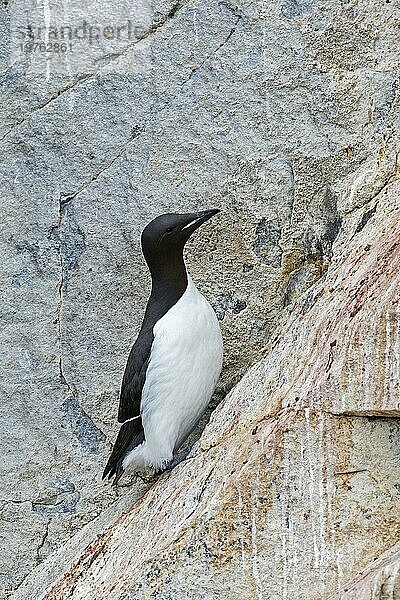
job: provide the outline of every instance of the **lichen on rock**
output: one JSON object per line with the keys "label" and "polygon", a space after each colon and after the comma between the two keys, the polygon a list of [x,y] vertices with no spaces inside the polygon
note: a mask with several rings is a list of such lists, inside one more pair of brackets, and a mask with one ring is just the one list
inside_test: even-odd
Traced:
{"label": "lichen on rock", "polygon": [[[121,507],[117,516],[105,512],[97,522],[87,527],[27,580],[15,598],[31,597],[49,600],[119,598],[257,598],[370,598],[372,580],[391,590],[399,587],[395,567],[388,576],[385,556],[394,560],[400,529],[399,461],[400,415],[397,347],[400,341],[398,302],[400,263],[399,241],[400,187],[398,182],[389,185],[372,201],[378,204],[374,215],[359,232],[356,227],[368,206],[353,214],[335,242],[332,263],[325,277],[295,302],[281,327],[266,347],[264,359],[258,362],[215,410],[203,434],[188,459],[170,473],[165,473],[137,500],[129,493],[130,505],[126,513]],[[376,598],[396,598],[387,591]],[[365,568],[366,576],[353,578]]]}
{"label": "lichen on rock", "polygon": [[[397,14],[393,3],[320,1],[240,2],[150,0],[146,3],[135,40],[88,63],[89,47],[61,70],[43,56],[16,55],[15,25],[36,13],[42,26],[86,17],[86,5],[76,0],[60,3],[28,3],[12,0],[0,10],[1,119],[0,126],[3,233],[1,242],[2,388],[0,535],[1,593],[31,598],[73,580],[76,597],[86,593],[90,574],[106,579],[118,530],[122,545],[142,527],[151,540],[140,565],[132,547],[115,551],[116,574],[128,560],[136,579],[119,579],[131,596],[192,597],[204,587],[210,599],[225,592],[233,598],[316,597],[322,580],[328,595],[395,542],[397,498],[394,455],[398,412],[398,324],[396,259],[399,106]],[[219,314],[225,343],[225,367],[213,406],[245,375],[219,408],[189,461],[151,487],[139,479],[121,495],[101,483],[100,475],[115,434],[119,384],[126,358],[139,327],[150,283],[139,249],[140,231],[154,215],[172,210],[186,211],[219,205],[222,215],[188,246],[187,260],[191,274]],[[301,590],[300,558],[311,577],[309,587]],[[357,537],[352,530],[355,514],[344,511],[347,505],[358,507]],[[98,20],[108,15],[106,4],[99,2]],[[131,3],[109,4],[116,14]],[[173,511],[166,522],[161,500]]]}

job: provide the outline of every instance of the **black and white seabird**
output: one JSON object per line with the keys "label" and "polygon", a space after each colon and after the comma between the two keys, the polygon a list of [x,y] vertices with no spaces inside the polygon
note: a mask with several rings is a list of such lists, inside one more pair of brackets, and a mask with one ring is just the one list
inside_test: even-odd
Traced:
{"label": "black and white seabird", "polygon": [[104,470],[103,477],[114,478],[115,484],[124,472],[134,472],[150,466],[158,471],[164,469],[171,461],[175,452],[197,424],[209,401],[217,383],[222,366],[223,348],[221,333],[217,318],[210,304],[197,289],[187,272],[183,256],[184,246],[194,231],[220,210],[213,209],[197,213],[183,214],[165,214],[157,217],[146,226],[141,237],[142,250],[151,274],[152,287],[140,332],[130,352],[124,374],[121,388],[118,421],[122,424],[110,457]]}

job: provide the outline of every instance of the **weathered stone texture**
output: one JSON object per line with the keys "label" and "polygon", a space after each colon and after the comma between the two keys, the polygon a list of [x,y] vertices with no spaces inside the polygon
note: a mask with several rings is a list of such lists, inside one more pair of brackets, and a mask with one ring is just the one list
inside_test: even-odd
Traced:
{"label": "weathered stone texture", "polygon": [[[370,587],[380,581],[386,592],[371,597],[383,599],[398,598],[389,592],[397,589],[395,550],[389,550],[400,538],[400,470],[399,466],[400,410],[398,393],[400,324],[398,311],[400,267],[399,225],[400,209],[400,184],[392,183],[373,199],[377,210],[361,230],[358,226],[369,207],[356,211],[335,242],[332,263],[325,277],[299,298],[287,313],[287,322],[266,347],[264,359],[257,363],[218,407],[189,458],[170,473],[163,474],[139,499],[128,493],[117,517],[106,512],[28,578],[15,598],[77,599],[128,598],[193,599],[212,598],[273,600],[277,598],[324,599],[336,594],[338,598],[369,598]],[[363,370],[361,357],[368,351],[368,369]],[[348,582],[365,568],[365,576]],[[371,568],[369,564],[383,555]],[[332,332],[338,339],[332,344]]]}
{"label": "weathered stone texture", "polygon": [[[1,131],[0,177],[2,193],[0,301],[1,317],[1,413],[0,576],[5,595],[18,585],[34,567],[117,499],[115,491],[102,484],[99,477],[116,430],[117,393],[126,357],[139,326],[150,282],[138,248],[139,233],[148,220],[160,212],[218,206],[223,209],[218,221],[204,228],[188,247],[187,258],[194,279],[214,305],[222,324],[226,352],[225,367],[218,396],[223,396],[259,356],[266,343],[280,345],[266,371],[268,400],[293,414],[293,436],[315,435],[317,414],[311,406],[308,427],[292,398],[305,399],[317,387],[329,413],[322,431],[344,427],[339,437],[352,447],[359,431],[353,417],[333,416],[356,413],[370,432],[370,452],[391,461],[388,441],[379,446],[378,437],[388,440],[396,424],[398,383],[391,355],[399,351],[395,330],[395,285],[387,285],[394,259],[385,245],[397,223],[391,220],[380,243],[382,267],[375,265],[376,227],[383,227],[381,202],[396,177],[399,132],[398,73],[399,30],[395,3],[338,0],[265,2],[148,1],[142,38],[76,74],[33,70],[34,59],[10,57],[10,29],[21,8],[20,0],[11,0],[0,9]],[[336,273],[344,283],[333,298],[328,288],[314,288],[302,298],[304,315],[292,304],[308,287],[325,275],[330,264],[330,282]],[[250,394],[237,404],[231,400],[216,414],[207,438],[217,435],[216,422],[235,429],[232,413],[248,405]],[[54,19],[61,10],[83,16],[87,4],[65,0],[61,3],[43,2],[44,18]],[[249,514],[242,559],[255,549],[252,527],[274,527],[282,540],[288,535],[279,521],[252,524]],[[253,584],[244,570],[241,595],[256,593],[266,584],[253,561]],[[273,333],[302,330],[304,342],[286,347]],[[272,503],[272,474],[260,468],[264,502]],[[361,304],[369,299],[369,329],[363,329]],[[390,490],[382,499],[389,525],[392,515]],[[246,379],[254,377],[255,402],[259,402],[258,366]],[[278,474],[281,465],[278,450],[270,452]],[[284,308],[289,330],[276,325]],[[193,472],[193,495],[206,473],[201,470],[198,480]],[[146,484],[136,483],[131,497],[139,496]],[[368,418],[382,414],[393,419],[377,423]],[[321,548],[315,572],[328,557]],[[251,489],[244,488],[244,502],[249,509]],[[332,263],[332,243],[342,238]],[[350,297],[346,280],[358,282]],[[261,420],[273,409],[257,408]],[[227,559],[223,550],[215,550],[223,564]],[[278,552],[279,568],[284,568],[284,554]],[[328,315],[341,306],[336,322]],[[399,197],[390,191],[393,211]],[[172,490],[180,471],[168,480]],[[312,467],[317,474],[324,467],[322,462]],[[247,477],[255,478],[251,460]],[[212,477],[222,480],[218,465]],[[346,278],[340,264],[350,265]],[[372,374],[368,364],[380,364]],[[243,453],[255,452],[245,443]],[[306,330],[318,337],[305,339]],[[327,572],[327,585],[335,577]],[[358,483],[366,474],[354,475]]]}
{"label": "weathered stone texture", "polygon": [[373,562],[361,573],[344,585],[341,593],[332,595],[328,600],[395,600],[400,597],[400,544],[396,544]]}

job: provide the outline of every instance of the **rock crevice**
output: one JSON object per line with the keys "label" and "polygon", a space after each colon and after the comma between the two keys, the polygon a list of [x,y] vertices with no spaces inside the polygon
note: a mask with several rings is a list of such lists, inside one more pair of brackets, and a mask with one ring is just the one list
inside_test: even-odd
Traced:
{"label": "rock crevice", "polygon": [[[266,348],[264,358],[255,365],[217,408],[189,459],[151,484],[140,497],[129,491],[116,513],[109,510],[38,568],[20,588],[15,598],[33,597],[49,600],[119,598],[190,598],[268,599],[296,597],[300,599],[349,598],[368,600],[379,582],[382,600],[390,600],[399,585],[396,545],[400,531],[400,511],[398,445],[400,431],[399,372],[400,315],[398,310],[400,261],[399,243],[400,185],[395,181],[373,202],[377,204],[374,215],[354,237],[352,224],[341,231],[333,247],[333,259],[325,277],[306,293],[316,300],[305,305],[301,296],[288,311],[282,326]],[[363,208],[352,219],[359,223]],[[363,368],[363,356],[368,363],[368,374]]]}
{"label": "rock crevice", "polygon": [[[326,488],[325,465],[306,449],[305,440],[326,452],[333,435],[343,442],[332,472],[360,471],[336,477],[341,494],[347,485],[355,490],[348,502],[363,502],[363,489],[371,490],[372,515],[365,509],[359,531],[375,518],[378,501],[385,516],[374,524],[389,545],[392,492],[398,480],[385,491],[356,444],[362,426],[370,432],[372,454],[378,434],[387,441],[398,417],[392,398],[398,393],[391,348],[397,352],[397,310],[393,269],[397,259],[394,220],[382,213],[390,196],[393,210],[397,209],[394,185],[398,178],[398,21],[394,4],[361,0],[356,4],[327,0],[300,3],[151,0],[147,2],[100,3],[95,19],[103,26],[135,20],[134,37],[117,44],[108,39],[98,46],[75,43],[75,53],[57,56],[21,52],[14,25],[42,27],[93,23],[93,7],[76,0],[56,4],[17,1],[0,10],[0,70],[1,74],[0,163],[3,215],[0,248],[1,373],[2,519],[0,523],[0,594],[10,595],[38,563],[60,550],[65,569],[70,555],[81,555],[88,544],[86,525],[101,533],[126,506],[135,511],[148,482],[137,479],[123,499],[101,482],[101,473],[117,429],[118,390],[126,359],[139,328],[151,282],[140,252],[140,231],[158,213],[220,207],[222,213],[187,246],[187,262],[193,279],[215,308],[220,319],[225,345],[224,370],[212,409],[267,350],[265,361],[258,363],[212,416],[211,425],[184,467],[196,473],[206,460],[204,476],[214,469],[198,504],[187,496],[187,512],[202,516],[203,538],[191,533],[191,547],[183,529],[175,552],[177,568],[170,585],[194,594],[184,586],[179,552],[202,556],[215,578],[215,590],[223,585],[218,573],[232,564],[243,576],[227,595],[268,595],[264,578],[265,530],[281,550],[268,560],[288,581],[269,593],[278,597],[300,576],[296,536],[303,526],[299,512],[289,513],[298,493],[310,517],[320,505],[317,490]],[[249,435],[241,448],[249,480],[259,480],[260,494],[242,481],[232,497],[243,519],[227,503],[225,517],[214,515],[207,521],[202,507],[219,480],[241,465],[237,460],[219,470],[221,438],[233,443],[241,433]],[[289,436],[274,428],[275,452],[268,455],[275,480],[247,456],[256,439],[286,408],[309,474],[314,476],[313,492],[307,496],[291,470],[301,460],[295,452],[292,465]],[[314,574],[337,551],[320,539],[321,527],[315,516],[314,537],[304,539],[320,553],[319,566],[306,565]],[[378,257],[375,236],[386,218],[386,240],[393,245],[390,257],[382,237]],[[391,449],[384,443],[377,453],[383,463],[391,464]],[[158,567],[154,559],[145,583],[150,589]],[[334,285],[337,276],[346,290],[355,272],[360,276],[348,292]],[[259,406],[262,392],[264,407],[250,418],[249,407]],[[197,440],[210,415],[211,408],[193,438]],[[321,503],[324,518],[334,509]],[[369,306],[368,327],[364,324],[366,302]],[[274,514],[262,517],[270,504]],[[321,400],[311,397],[318,387]],[[327,570],[327,584],[335,579]]]}

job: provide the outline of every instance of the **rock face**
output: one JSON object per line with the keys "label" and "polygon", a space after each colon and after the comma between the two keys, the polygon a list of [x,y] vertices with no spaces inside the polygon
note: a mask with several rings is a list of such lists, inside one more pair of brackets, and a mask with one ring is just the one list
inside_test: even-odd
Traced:
{"label": "rock face", "polygon": [[217,408],[189,458],[170,473],[163,474],[139,499],[127,494],[124,506],[106,512],[28,578],[15,597],[26,598],[101,600],[106,598],[159,599],[243,598],[247,600],[351,598],[395,599],[399,597],[398,560],[400,526],[400,421],[399,366],[400,323],[399,319],[400,279],[400,183],[387,185],[369,204],[353,213],[334,245],[334,256],[325,278],[312,287],[291,306],[280,332],[270,340],[263,359],[255,365]]}
{"label": "rock face", "polygon": [[330,600],[336,599],[351,600],[365,599],[380,600],[396,600],[400,595],[400,544],[396,544],[370,565],[361,573],[345,586],[342,594],[336,594],[330,597]]}
{"label": "rock face", "polygon": [[[116,501],[116,492],[101,483],[99,477],[116,431],[117,394],[125,361],[139,326],[150,283],[137,245],[141,229],[156,213],[220,206],[223,210],[219,221],[204,229],[188,249],[188,262],[193,277],[215,307],[222,324],[227,358],[218,397],[224,396],[273,338],[282,312],[304,342],[295,347],[295,339],[269,354],[264,392],[262,363],[255,367],[214,417],[204,441],[224,439],[223,426],[230,426],[237,437],[252,414],[256,428],[222,459],[217,446],[201,453],[156,488],[166,501],[180,490],[173,525],[167,532],[162,512],[154,521],[154,490],[144,497],[121,526],[121,536],[147,525],[149,573],[139,565],[137,584],[150,591],[159,569],[164,573],[157,584],[166,598],[180,592],[194,595],[214,578],[211,599],[235,571],[237,584],[231,596],[266,597],[266,572],[280,569],[274,585],[290,597],[290,578],[301,558],[290,551],[299,527],[303,527],[310,572],[310,595],[323,574],[327,591],[341,566],[340,582],[394,540],[395,493],[390,440],[396,429],[395,312],[382,313],[395,290],[366,247],[374,242],[385,255],[383,208],[384,193],[390,193],[392,211],[398,199],[389,184],[396,178],[399,123],[398,90],[398,24],[394,3],[321,1],[228,2],[155,0],[144,3],[97,3],[10,0],[0,9],[1,123],[0,181],[2,185],[1,398],[0,578],[5,596],[23,581],[30,571],[90,521],[111,518],[104,510]],[[129,20],[140,25],[134,38],[110,47],[104,34],[100,46],[74,40],[76,54],[20,53],[19,27],[35,23],[49,36],[51,26],[93,24],[93,14],[102,26]],[[336,258],[328,273],[334,287],[334,272],[346,284],[365,268],[353,298],[347,293],[302,296],[304,316],[292,309],[294,301],[327,272],[337,237]],[[167,573],[162,547],[170,550],[176,530],[183,534],[175,548],[176,571]],[[367,309],[368,326],[362,338],[359,320],[370,289],[377,289],[376,306]],[[290,486],[292,463],[297,464],[304,452],[304,488]],[[338,533],[320,526],[333,510],[343,511]],[[352,537],[354,514],[346,505],[348,487],[352,487],[351,506],[366,508]],[[341,556],[335,558],[331,537],[349,529]],[[331,481],[339,481],[338,506],[324,505]],[[376,526],[383,538],[370,539],[370,553],[361,545],[361,536]],[[324,412],[303,398],[318,389],[326,407]],[[355,313],[349,324],[340,313],[333,322],[327,314],[340,306]],[[359,466],[389,480],[387,492]],[[146,485],[139,481],[125,502],[140,496]],[[305,379],[292,399],[295,372]],[[196,532],[190,524],[201,515],[205,526]],[[178,523],[192,511],[186,535]],[[333,478],[330,470],[361,470]],[[324,456],[332,451],[338,455],[328,468]],[[193,575],[206,562],[202,582]],[[373,238],[356,247],[367,231]],[[329,343],[329,367],[322,361]],[[287,421],[291,434],[285,437],[282,428]],[[301,505],[307,489],[309,507]],[[356,265],[349,250],[360,254]],[[388,419],[368,420],[384,414]]]}

